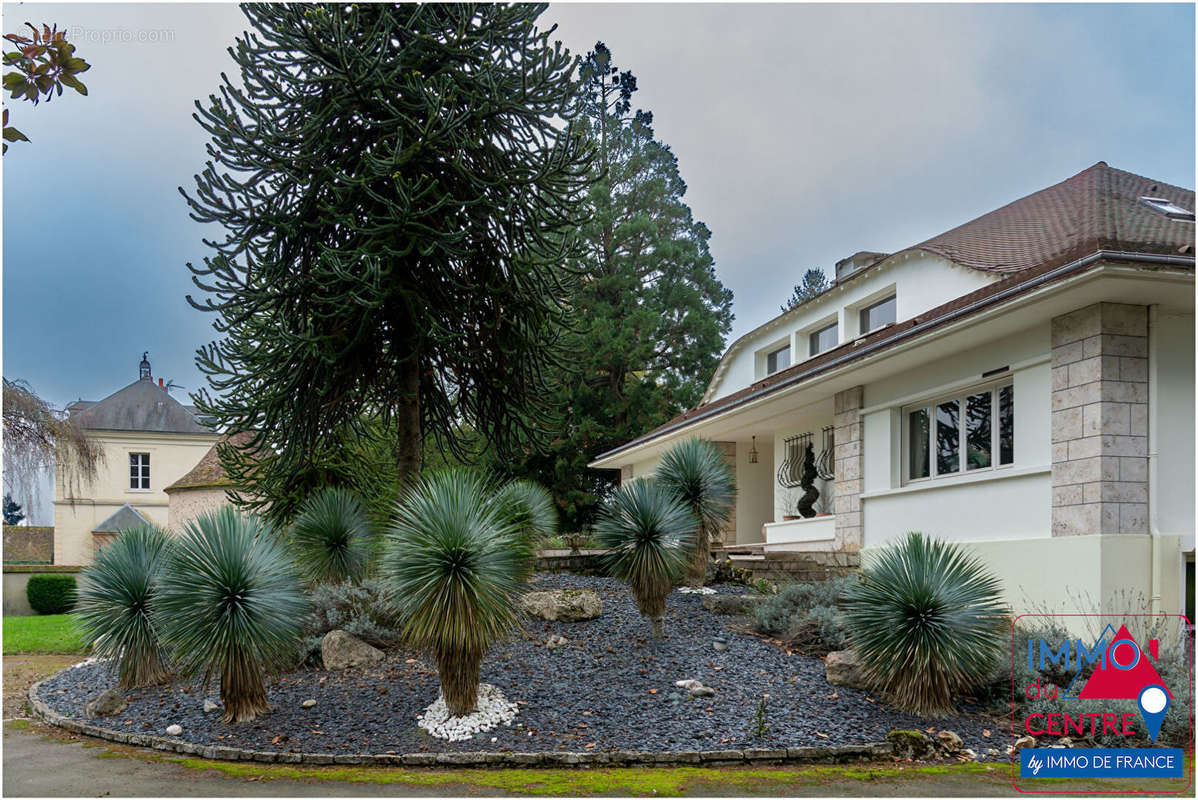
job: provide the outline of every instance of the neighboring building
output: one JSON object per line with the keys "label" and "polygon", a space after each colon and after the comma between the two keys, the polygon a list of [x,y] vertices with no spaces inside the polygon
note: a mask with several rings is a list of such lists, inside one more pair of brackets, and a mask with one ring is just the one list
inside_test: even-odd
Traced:
{"label": "neighboring building", "polygon": [[[201,513],[219,508],[231,503],[226,493],[234,484],[227,476],[220,461],[215,443],[195,466],[195,467],[164,490],[169,497],[168,514],[168,526],[173,532],[180,533],[186,523]],[[251,437],[244,434],[234,438],[234,444],[246,442]]]}
{"label": "neighboring building", "polygon": [[81,487],[67,486],[61,470],[56,471],[54,511],[54,563],[80,565],[91,563],[96,547],[111,537],[112,517],[120,512],[117,521],[135,516],[163,526],[168,524],[168,497],[164,489],[193,468],[219,437],[200,422],[193,407],[181,405],[159,381],[153,379],[149,362],[144,357],[139,366],[139,379],[100,402],[80,401],[70,404],[66,410],[103,448],[104,460],[94,481]]}
{"label": "neighboring building", "polygon": [[[865,563],[873,550],[914,529],[966,544],[1001,574],[1012,606],[1021,611],[1076,608],[1083,603],[1123,612],[1138,593],[1155,610],[1181,612],[1194,577],[1194,192],[1115,169],[1101,162],[1075,176],[894,255],[862,252],[838,263],[833,287],[736,340],[725,353],[698,407],[597,458],[591,467],[619,469],[624,479],[648,474],[670,445],[694,434],[719,443],[734,460],[738,493],[731,544],[759,543],[764,550],[861,551]],[[818,472],[819,516],[797,519],[798,482],[807,441],[812,443]]]}

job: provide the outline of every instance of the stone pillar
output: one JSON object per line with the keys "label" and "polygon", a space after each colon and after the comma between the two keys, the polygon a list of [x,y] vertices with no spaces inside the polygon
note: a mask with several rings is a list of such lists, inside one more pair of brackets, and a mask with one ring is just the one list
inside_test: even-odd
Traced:
{"label": "stone pillar", "polygon": [[863,522],[860,500],[863,484],[863,422],[861,413],[864,397],[864,386],[858,386],[836,393],[834,401],[834,486],[835,546],[837,550],[855,551],[860,550],[863,544]]}
{"label": "stone pillar", "polygon": [[1147,436],[1148,432],[1147,307],[1110,303],[1097,303],[1051,320],[1052,350],[1052,535],[1148,533],[1148,497]]}

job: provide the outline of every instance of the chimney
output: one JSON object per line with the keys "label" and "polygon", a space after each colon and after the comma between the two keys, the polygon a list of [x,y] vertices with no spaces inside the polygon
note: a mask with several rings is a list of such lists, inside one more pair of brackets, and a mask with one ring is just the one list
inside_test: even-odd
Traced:
{"label": "chimney", "polygon": [[158,381],[158,385],[160,389],[165,389],[163,378],[159,378]]}

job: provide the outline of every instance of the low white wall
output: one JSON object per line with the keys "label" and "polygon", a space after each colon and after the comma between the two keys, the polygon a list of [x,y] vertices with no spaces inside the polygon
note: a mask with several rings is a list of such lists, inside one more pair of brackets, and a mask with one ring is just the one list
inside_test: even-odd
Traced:
{"label": "low white wall", "polygon": [[[1180,536],[1153,537],[1142,535],[1090,535],[961,542],[962,546],[985,563],[1002,580],[1005,602],[1009,603],[1015,615],[1047,613],[1147,613],[1152,581],[1152,562],[1154,558],[1166,565],[1176,565],[1181,557]],[[1182,590],[1176,569],[1162,569],[1161,601],[1163,613],[1182,613]],[[877,546],[862,550],[862,566],[867,569],[880,550]],[[1085,633],[1090,623],[1079,618],[1067,626],[1079,633]]]}
{"label": "low white wall", "polygon": [[775,522],[764,525],[765,551],[770,552],[799,551],[813,549],[832,550],[835,537],[835,516],[829,515],[802,519]]}

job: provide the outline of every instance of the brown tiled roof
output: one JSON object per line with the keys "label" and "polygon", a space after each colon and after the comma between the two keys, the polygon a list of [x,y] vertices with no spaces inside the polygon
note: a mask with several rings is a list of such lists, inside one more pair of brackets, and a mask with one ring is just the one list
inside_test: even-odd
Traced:
{"label": "brown tiled roof", "polygon": [[921,250],[934,252],[963,265],[1006,275],[1002,279],[909,319],[888,326],[775,373],[736,392],[698,406],[597,458],[603,457],[652,438],[687,421],[736,406],[768,390],[826,371],[832,366],[957,318],[963,310],[975,311],[1050,280],[1060,280],[1091,265],[1087,262],[1055,275],[1054,270],[1099,252],[1182,256],[1189,259],[1189,269],[1193,269],[1195,223],[1172,219],[1140,202],[1141,195],[1166,198],[1189,210],[1194,209],[1194,192],[1117,170],[1102,162],[1061,183],[1017,201],[902,252]]}
{"label": "brown tiled roof", "polygon": [[1176,221],[1143,203],[1140,198],[1145,196],[1165,198],[1189,210],[1194,210],[1195,192],[1116,169],[1100,162],[1064,181],[1032,194],[932,238],[912,248],[933,252],[961,265],[988,272],[1013,273],[1058,260],[1070,260],[1101,250],[1132,252],[1174,253],[1186,245],[1193,254],[1194,225]]}
{"label": "brown tiled roof", "polygon": [[[231,486],[232,482],[227,476],[220,461],[217,449],[219,442],[212,446],[209,450],[191,470],[179,479],[163,490],[168,493],[182,489],[212,487]],[[228,441],[237,446],[241,446],[248,442],[252,435],[248,433],[241,433],[230,437],[222,437],[222,441]]]}

